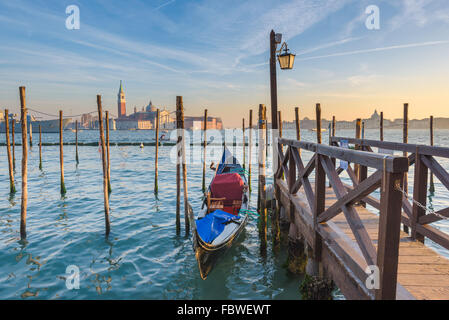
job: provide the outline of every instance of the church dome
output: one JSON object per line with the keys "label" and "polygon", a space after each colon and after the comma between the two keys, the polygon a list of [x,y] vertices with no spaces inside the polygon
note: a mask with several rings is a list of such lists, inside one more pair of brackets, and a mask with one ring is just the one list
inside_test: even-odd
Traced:
{"label": "church dome", "polygon": [[150,102],[146,108],[146,112],[156,112],[157,110],[157,108],[153,105],[151,101]]}

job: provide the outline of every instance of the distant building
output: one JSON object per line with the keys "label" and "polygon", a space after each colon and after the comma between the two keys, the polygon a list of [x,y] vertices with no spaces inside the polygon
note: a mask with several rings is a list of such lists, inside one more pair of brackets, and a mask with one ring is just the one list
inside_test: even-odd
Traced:
{"label": "distant building", "polygon": [[[134,107],[134,113],[127,116],[126,113],[126,100],[122,82],[120,82],[120,87],[118,95],[118,108],[119,112],[115,127],[119,130],[147,130],[154,129],[156,126],[157,110],[158,108],[152,104],[151,100],[146,107],[143,107],[141,111],[138,111],[137,107]],[[164,108],[159,111],[160,114],[159,123],[161,129],[171,129],[175,128],[175,120],[169,111]]]}
{"label": "distant building", "polygon": [[[184,125],[185,129],[199,130],[203,129],[204,124],[204,117],[185,116],[184,119]],[[223,128],[223,124],[221,118],[213,117],[208,117],[207,120],[207,129],[212,130],[222,130]]]}
{"label": "distant building", "polygon": [[120,81],[120,87],[118,95],[118,119],[126,117],[126,101],[124,92],[122,84],[122,81]]}

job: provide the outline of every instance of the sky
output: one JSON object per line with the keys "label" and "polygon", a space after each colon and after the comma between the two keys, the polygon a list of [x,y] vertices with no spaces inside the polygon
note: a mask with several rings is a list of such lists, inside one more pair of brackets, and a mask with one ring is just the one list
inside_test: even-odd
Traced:
{"label": "sky", "polygon": [[[128,114],[147,105],[150,100],[158,107],[174,110],[176,96],[183,96],[186,115],[200,116],[207,107],[210,115],[222,118],[226,127],[239,126],[252,108],[257,115],[258,104],[265,104],[270,111],[269,64],[269,34],[272,29],[281,34],[296,57],[294,70],[278,70],[278,104],[285,120],[293,120],[295,107],[300,107],[300,117],[315,118],[315,103],[321,103],[323,119],[335,115],[338,120],[350,120],[369,117],[376,110],[384,112],[386,118],[401,118],[403,103],[409,103],[410,118],[449,117],[449,4],[447,0],[249,0],[129,0],[125,1],[109,0],[69,1],[44,0],[24,1],[0,0],[0,107],[17,112],[19,108],[18,86],[26,86],[28,107],[53,115],[61,108],[67,116],[96,110],[96,94],[102,94],[104,108],[117,115],[117,93],[122,79],[125,90]],[[80,9],[80,30],[66,29],[66,7],[74,4]],[[371,5],[379,7],[379,30],[368,30],[366,20],[371,16],[364,11]]]}

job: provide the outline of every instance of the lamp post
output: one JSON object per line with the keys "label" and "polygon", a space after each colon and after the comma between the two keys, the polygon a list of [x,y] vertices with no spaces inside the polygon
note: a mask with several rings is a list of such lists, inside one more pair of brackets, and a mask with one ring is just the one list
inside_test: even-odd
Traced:
{"label": "lamp post", "polygon": [[277,88],[276,65],[277,56],[275,55],[278,53],[284,49],[284,53],[281,53],[278,57],[281,70],[291,69],[293,68],[295,56],[294,54],[289,53],[287,45],[285,42],[281,45],[279,52],[277,50],[277,45],[281,43],[282,39],[282,34],[276,34],[273,29],[270,34],[270,78],[271,100],[271,115],[272,147],[273,153],[272,151],[273,159],[272,157],[273,169],[273,175],[277,170],[278,166],[278,162],[276,142],[278,137],[278,120],[277,116],[278,112],[277,97]]}

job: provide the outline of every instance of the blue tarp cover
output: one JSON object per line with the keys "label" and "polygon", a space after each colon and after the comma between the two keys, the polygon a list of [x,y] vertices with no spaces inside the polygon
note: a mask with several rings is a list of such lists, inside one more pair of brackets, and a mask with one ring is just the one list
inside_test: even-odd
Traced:
{"label": "blue tarp cover", "polygon": [[237,220],[241,218],[239,217],[221,210],[216,210],[213,212],[208,214],[203,218],[196,221],[197,231],[202,240],[207,243],[211,243],[221,234],[224,229],[226,222],[233,220]]}

